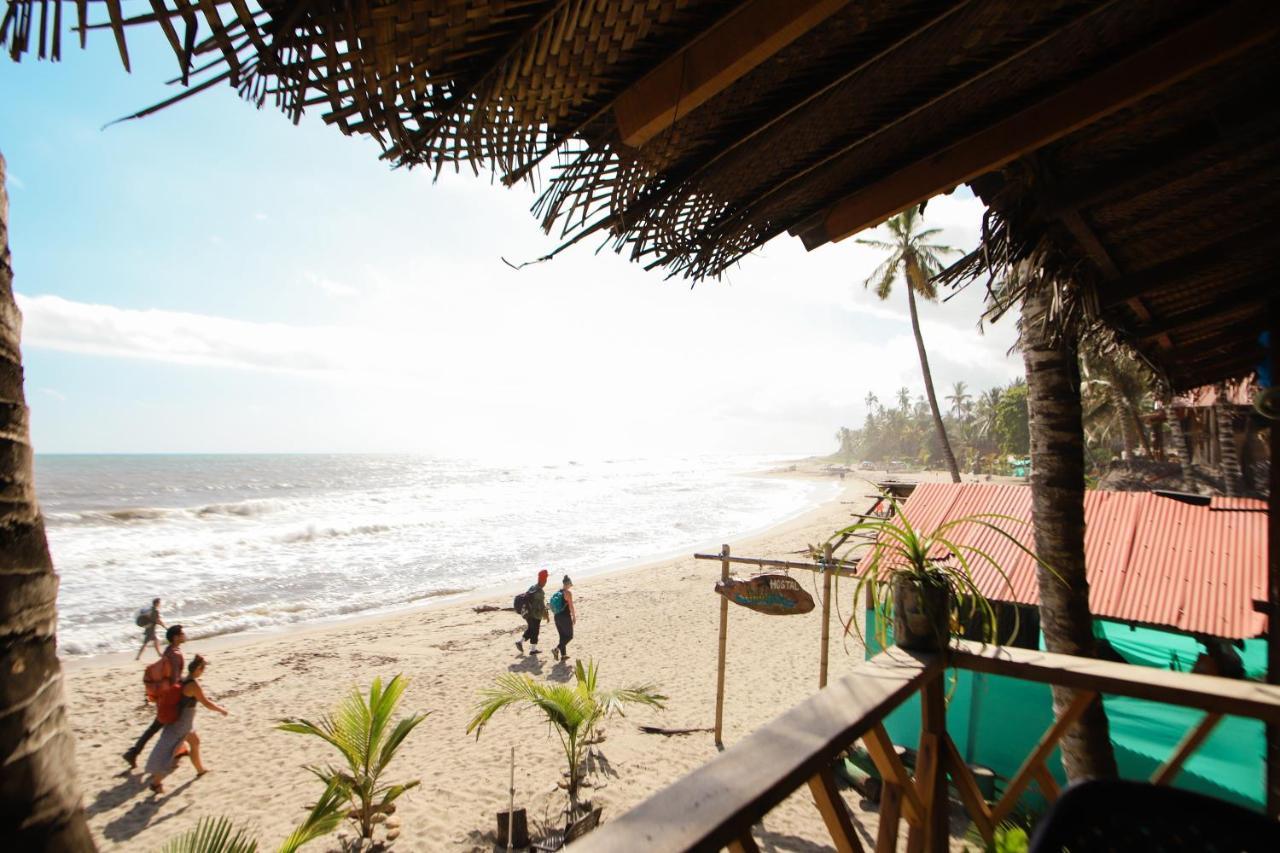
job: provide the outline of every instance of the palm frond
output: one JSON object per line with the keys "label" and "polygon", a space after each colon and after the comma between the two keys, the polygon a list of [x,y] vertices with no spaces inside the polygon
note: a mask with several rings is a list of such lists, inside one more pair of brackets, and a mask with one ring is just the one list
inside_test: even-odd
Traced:
{"label": "palm frond", "polygon": [[256,840],[246,828],[234,825],[229,817],[219,816],[201,818],[194,828],[170,839],[161,849],[161,853],[256,853],[258,845]]}
{"label": "palm frond", "polygon": [[320,798],[312,807],[306,819],[284,840],[277,853],[293,853],[304,844],[328,834],[334,830],[344,817],[342,804],[348,798],[340,781],[334,780],[329,782]]}

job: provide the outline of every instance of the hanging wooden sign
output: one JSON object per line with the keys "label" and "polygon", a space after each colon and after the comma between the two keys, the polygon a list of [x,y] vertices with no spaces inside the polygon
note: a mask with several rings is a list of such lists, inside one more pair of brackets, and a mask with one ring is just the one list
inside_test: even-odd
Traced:
{"label": "hanging wooden sign", "polygon": [[757,576],[747,580],[733,578],[715,583],[715,592],[734,603],[767,615],[789,615],[809,613],[815,606],[812,596],[794,579],[787,575],[771,574]]}

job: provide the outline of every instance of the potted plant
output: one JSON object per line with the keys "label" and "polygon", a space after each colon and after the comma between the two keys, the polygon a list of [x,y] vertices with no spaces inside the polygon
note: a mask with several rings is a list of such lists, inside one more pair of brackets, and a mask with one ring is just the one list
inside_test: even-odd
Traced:
{"label": "potted plant", "polygon": [[[954,624],[976,622],[984,641],[997,641],[996,611],[975,584],[973,566],[984,563],[994,569],[1012,594],[1013,586],[1005,570],[980,548],[954,541],[954,530],[968,524],[993,531],[1044,566],[1042,561],[999,523],[1022,525],[1026,522],[1009,516],[989,513],[974,514],[945,522],[928,534],[914,528],[895,499],[888,495],[893,511],[890,517],[864,520],[836,532],[832,538],[835,550],[852,540],[854,544],[840,553],[841,563],[857,563],[854,600],[866,595],[869,607],[876,615],[876,639],[882,647],[887,645],[887,621],[892,618],[896,645],[914,651],[938,651],[946,646]],[[865,640],[856,620],[856,609],[845,625],[846,632],[855,631]]]}

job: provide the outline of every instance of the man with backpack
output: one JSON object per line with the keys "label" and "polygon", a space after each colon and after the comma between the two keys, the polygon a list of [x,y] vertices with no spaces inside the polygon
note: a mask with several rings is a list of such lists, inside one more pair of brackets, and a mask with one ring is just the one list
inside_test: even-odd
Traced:
{"label": "man with backpack", "polygon": [[517,612],[524,617],[527,626],[520,640],[516,641],[515,645],[520,652],[524,654],[524,642],[528,641],[530,645],[529,654],[539,654],[537,647],[541,623],[549,618],[546,603],[544,589],[549,573],[545,569],[538,572],[537,583],[517,598],[515,603]]}
{"label": "man with backpack", "polygon": [[[154,701],[159,709],[159,697],[163,691],[177,688],[183,676],[185,660],[178,647],[186,640],[182,625],[169,626],[166,632],[167,645],[160,659],[149,665],[144,671],[144,685],[146,689],[148,701]],[[157,716],[133,746],[122,754],[130,768],[135,768],[139,755],[147,743],[164,725]]]}
{"label": "man with backpack", "polygon": [[159,612],[161,598],[154,598],[150,608],[144,608],[138,611],[135,621],[138,626],[144,628],[144,637],[138,653],[135,657],[137,661],[149,643],[153,644],[158,656],[163,654],[158,644],[157,633],[157,627],[165,627]]}

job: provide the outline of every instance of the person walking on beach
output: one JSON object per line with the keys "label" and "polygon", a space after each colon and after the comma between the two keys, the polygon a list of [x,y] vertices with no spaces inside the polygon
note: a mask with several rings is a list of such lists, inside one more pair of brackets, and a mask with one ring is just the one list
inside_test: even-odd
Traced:
{"label": "person walking on beach", "polygon": [[567,645],[573,638],[573,629],[576,622],[576,612],[572,594],[572,582],[569,576],[565,575],[562,581],[562,589],[553,594],[549,603],[549,607],[552,612],[559,639],[557,647],[553,649],[553,658],[567,663]]}
{"label": "person walking on beach", "polygon": [[200,755],[200,738],[194,727],[194,721],[197,703],[226,716],[227,710],[209,700],[205,695],[199,683],[208,663],[204,657],[197,655],[189,665],[187,677],[181,681],[180,695],[177,700],[177,719],[165,726],[145,765],[145,772],[151,774],[149,786],[153,793],[163,793],[162,780],[175,769],[177,761],[183,754],[181,747],[186,746],[198,778],[207,772]]}
{"label": "person walking on beach", "polygon": [[545,569],[538,573],[536,584],[530,587],[524,595],[524,606],[522,612],[527,626],[520,640],[516,641],[515,645],[520,652],[524,653],[524,641],[530,642],[529,654],[538,654],[537,644],[539,638],[541,623],[548,619],[544,590],[549,574]]}
{"label": "person walking on beach", "polygon": [[181,624],[168,627],[166,633],[167,645],[160,660],[148,666],[144,678],[148,693],[148,698],[157,701],[157,716],[129,750],[122,754],[130,768],[136,768],[137,760],[146,744],[164,725],[158,718],[159,705],[158,700],[165,689],[175,689],[180,683],[183,675],[184,657],[179,649],[186,638]]}
{"label": "person walking on beach", "polygon": [[144,637],[140,649],[134,660],[138,660],[149,643],[153,645],[158,656],[163,654],[159,646],[157,636],[157,627],[165,627],[164,622],[161,620],[159,610],[161,602],[161,598],[154,598],[150,609],[138,612],[137,624],[144,629]]}

